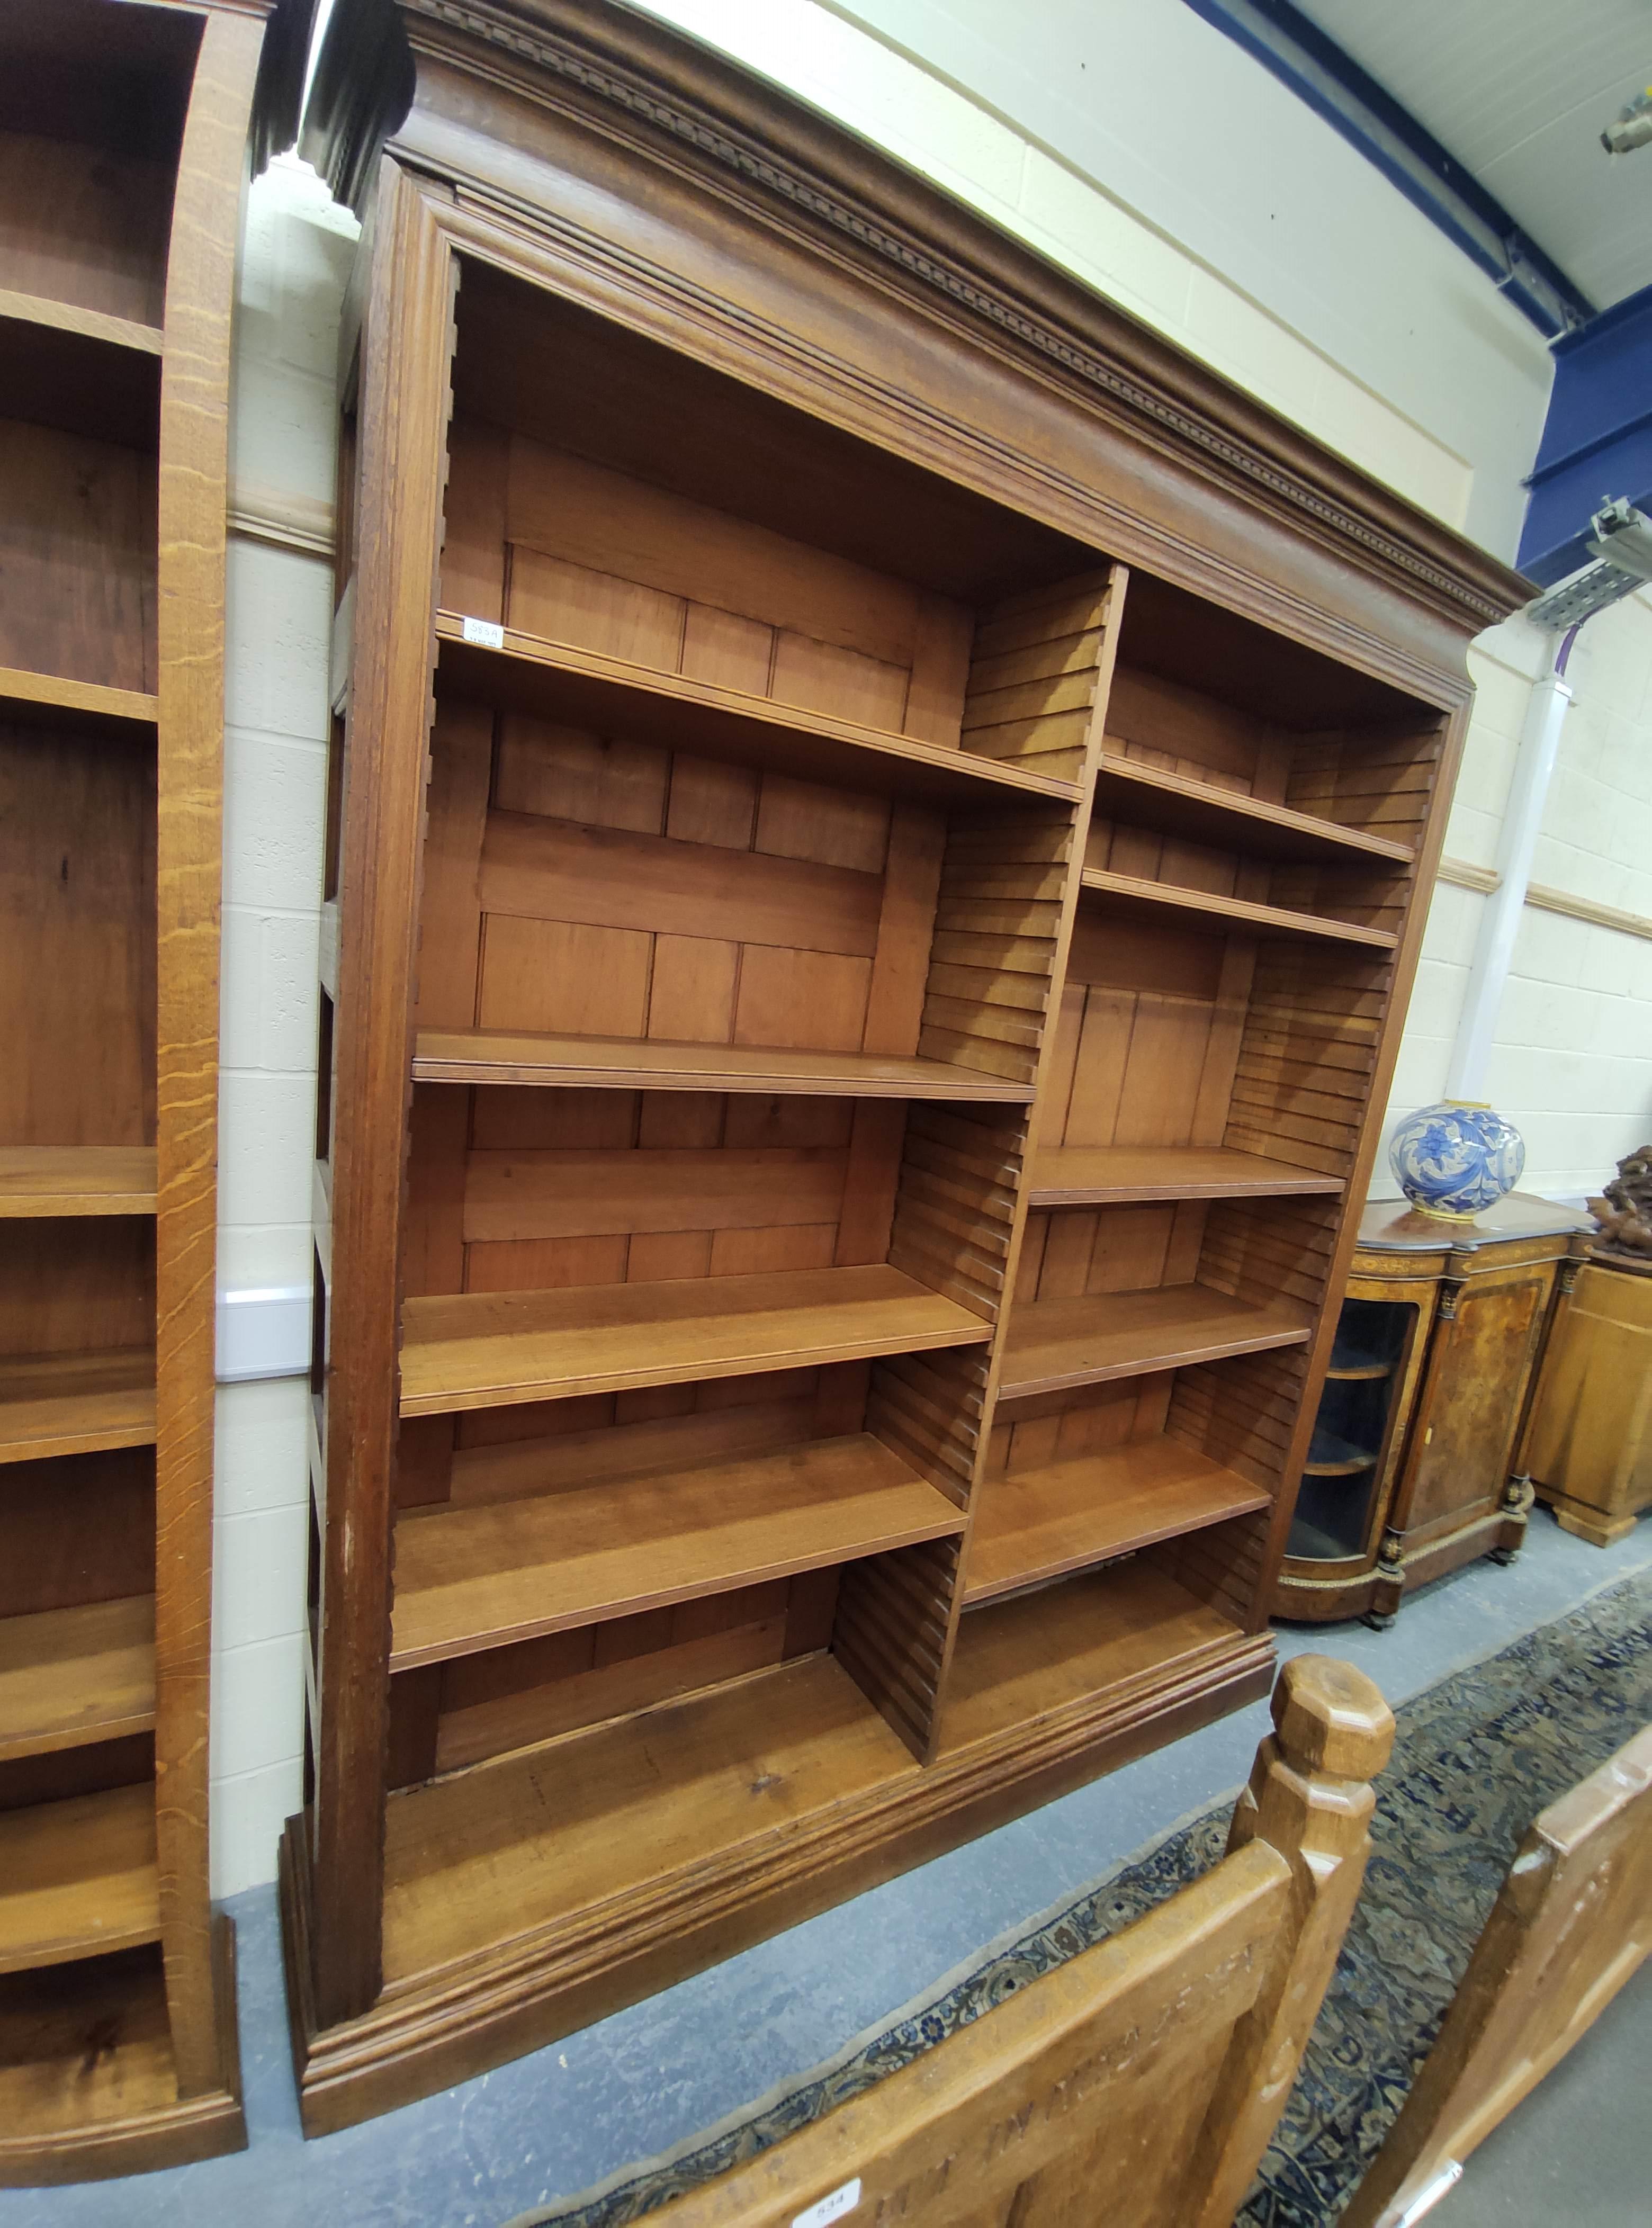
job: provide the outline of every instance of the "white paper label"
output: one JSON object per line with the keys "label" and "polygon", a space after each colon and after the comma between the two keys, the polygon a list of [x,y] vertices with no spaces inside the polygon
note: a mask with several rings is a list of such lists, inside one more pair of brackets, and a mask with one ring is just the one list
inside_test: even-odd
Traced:
{"label": "white paper label", "polygon": [[855,2208],[860,2201],[861,2185],[860,2178],[856,2176],[794,2218],[791,2228],[828,2228],[828,2224],[839,2220]]}
{"label": "white paper label", "polygon": [[499,650],[504,647],[504,630],[501,624],[466,615],[462,621],[462,638],[466,643]]}

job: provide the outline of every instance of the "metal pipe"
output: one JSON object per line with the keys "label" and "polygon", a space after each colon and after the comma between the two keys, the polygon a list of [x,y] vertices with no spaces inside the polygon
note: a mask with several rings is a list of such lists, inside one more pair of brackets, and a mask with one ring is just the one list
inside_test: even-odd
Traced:
{"label": "metal pipe", "polygon": [[1496,867],[1500,880],[1484,906],[1448,1070],[1446,1096],[1451,1099],[1482,1100],[1491,1049],[1529,885],[1533,861],[1565,718],[1573,694],[1565,671],[1578,628],[1574,626],[1559,641],[1547,673],[1533,686],[1500,836]]}

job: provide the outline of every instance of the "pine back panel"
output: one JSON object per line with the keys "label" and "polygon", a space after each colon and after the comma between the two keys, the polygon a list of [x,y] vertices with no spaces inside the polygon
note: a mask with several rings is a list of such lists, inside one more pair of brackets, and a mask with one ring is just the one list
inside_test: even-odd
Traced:
{"label": "pine back panel", "polygon": [[907,1054],[917,1049],[919,981],[913,980],[912,948],[926,941],[938,866],[940,822],[930,812],[810,783],[451,703],[439,712],[432,755],[417,1024]]}
{"label": "pine back panel", "polygon": [[42,722],[0,725],[0,1041],[23,1050],[0,1072],[0,1145],[153,1144],[156,1118],[156,766],[150,737]]}
{"label": "pine back panel", "polygon": [[1253,948],[1250,940],[1113,918],[1088,905],[1080,907],[1068,958],[1053,1063],[1040,1097],[1041,1144],[1047,1148],[1122,1145],[1209,1145],[1222,1142],[1244,1019]]}

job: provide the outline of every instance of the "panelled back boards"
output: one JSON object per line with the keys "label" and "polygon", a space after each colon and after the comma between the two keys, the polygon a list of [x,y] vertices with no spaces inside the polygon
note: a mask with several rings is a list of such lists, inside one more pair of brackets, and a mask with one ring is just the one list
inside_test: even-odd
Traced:
{"label": "panelled back boards", "polygon": [[8,0],[0,18],[0,2185],[124,2174],[236,2148],[244,2140],[235,2038],[233,1928],[209,1907],[207,1821],[212,1527],[218,981],[227,398],[235,252],[251,125],[253,161],[291,137],[311,7],[259,0]]}
{"label": "panelled back boards", "polygon": [[546,2040],[1266,1690],[1265,1608],[1317,1387],[1417,946],[1465,707],[1464,641],[1521,599],[1521,584],[893,166],[671,33],[594,0],[339,0],[304,145],[368,224],[343,346],[339,619],[317,1165],[311,1784],[284,1846],[284,1910],[306,2126],[336,2128]]}

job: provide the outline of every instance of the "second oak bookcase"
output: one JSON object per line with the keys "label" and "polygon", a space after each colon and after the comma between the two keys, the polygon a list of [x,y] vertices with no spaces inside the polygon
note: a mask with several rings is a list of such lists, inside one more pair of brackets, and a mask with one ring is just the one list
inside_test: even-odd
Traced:
{"label": "second oak bookcase", "polygon": [[340,1],[317,77],[305,149],[368,221],[343,348],[338,643],[318,1136],[310,1784],[284,1846],[284,1917],[306,2127],[336,2128],[542,2042],[1264,1692],[1271,1672],[1265,1612],[1347,1260],[1415,954],[1466,701],[1465,637],[1521,599],[1521,583],[888,163],[679,37],[618,8],[528,0],[449,9]]}

